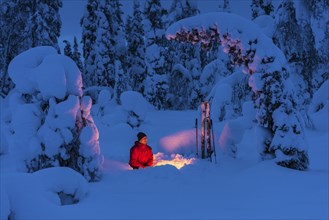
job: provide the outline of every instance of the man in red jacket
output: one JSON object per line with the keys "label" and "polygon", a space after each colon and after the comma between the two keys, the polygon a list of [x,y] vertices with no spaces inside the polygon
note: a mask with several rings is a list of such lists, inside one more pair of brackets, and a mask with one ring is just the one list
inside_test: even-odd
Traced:
{"label": "man in red jacket", "polygon": [[138,141],[136,141],[134,146],[130,149],[130,159],[129,164],[133,169],[137,169],[141,167],[144,168],[148,166],[152,166],[153,162],[153,156],[152,149],[151,147],[147,145],[147,136],[144,132],[139,132],[137,135]]}

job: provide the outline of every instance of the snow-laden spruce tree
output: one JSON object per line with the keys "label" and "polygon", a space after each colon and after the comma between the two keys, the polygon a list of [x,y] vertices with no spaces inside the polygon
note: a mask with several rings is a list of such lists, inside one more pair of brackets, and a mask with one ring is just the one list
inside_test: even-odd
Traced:
{"label": "snow-laden spruce tree", "polygon": [[71,57],[72,59],[77,65],[80,71],[83,72],[83,65],[81,59],[81,54],[79,50],[79,47],[78,42],[76,36],[74,36],[74,41],[73,46],[72,57]]}
{"label": "snow-laden spruce tree", "polygon": [[252,19],[256,19],[258,17],[262,15],[272,15],[270,14],[274,11],[274,7],[272,3],[272,0],[252,0],[251,7],[252,15]]}
{"label": "snow-laden spruce tree", "polygon": [[313,0],[304,0],[295,2],[296,6],[299,10],[298,11],[298,20],[302,28],[303,36],[303,43],[305,59],[302,60],[303,65],[302,74],[304,78],[308,79],[309,90],[313,89],[311,95],[329,78],[328,67],[328,39],[329,17],[329,1],[323,0],[319,1]]}
{"label": "snow-laden spruce tree", "polygon": [[122,63],[124,63],[126,51],[126,41],[124,37],[122,36],[125,36],[124,23],[122,18],[123,16],[122,5],[119,0],[105,0],[104,7],[104,14],[106,15],[108,22],[110,26],[109,30],[111,34],[111,38],[110,38],[114,47],[114,54],[110,54],[111,59],[118,60]]}
{"label": "snow-laden spruce tree", "polygon": [[97,0],[88,0],[87,4],[86,5],[86,10],[84,13],[83,17],[81,19],[80,23],[82,30],[82,47],[84,62],[84,71],[82,74],[84,85],[86,87],[93,85],[93,83],[91,79],[91,75],[93,74],[93,70],[89,66],[93,66],[93,62],[92,57],[95,56],[93,51],[94,49],[93,47],[95,43],[96,39],[97,23],[96,24],[97,18],[99,1]]}
{"label": "snow-laden spruce tree", "polygon": [[229,12],[230,14],[231,10],[230,5],[230,1],[228,0],[223,0],[223,1],[222,5],[219,5],[219,9],[220,8],[222,12]]}
{"label": "snow-laden spruce tree", "polygon": [[114,92],[115,92],[114,96],[116,97],[116,101],[120,104],[120,97],[122,93],[126,91],[131,90],[129,83],[129,78],[127,74],[123,71],[123,68],[121,63],[118,59],[115,63],[115,70],[116,74]]}
{"label": "snow-laden spruce tree", "polygon": [[288,0],[283,2],[278,8],[277,15],[275,21],[275,31],[273,35],[273,40],[276,45],[282,50],[286,57],[289,62],[297,61],[300,60],[303,49],[301,44],[302,40],[301,29],[298,23],[296,15],[296,10],[294,4],[292,0]]}
{"label": "snow-laden spruce tree", "polygon": [[52,47],[36,47],[20,54],[12,60],[8,68],[9,74],[15,85],[14,89],[7,98],[7,107],[4,113],[4,123],[8,132],[7,139],[9,151],[18,158],[18,162],[22,162],[28,172],[33,172],[44,168],[57,166],[70,167],[80,173],[89,181],[96,181],[100,179],[103,159],[100,153],[100,149],[98,139],[98,131],[90,114],[90,110],[92,103],[90,97],[82,96],[82,83],[81,74],[75,63],[71,59],[66,56],[57,54],[57,51]]}
{"label": "snow-laden spruce tree", "polygon": [[111,1],[89,0],[87,4],[85,13],[81,20],[84,64],[84,74],[83,78],[86,83],[86,87],[97,86],[109,86],[114,88],[115,84],[115,61],[119,60],[124,64],[124,56],[126,52],[124,36],[124,32],[123,23],[121,18],[122,12],[120,8],[121,4],[117,1]]}
{"label": "snow-laden spruce tree", "polygon": [[174,24],[168,28],[166,34],[167,38],[171,40],[186,41],[193,43],[200,43],[205,48],[209,47],[213,41],[219,42],[223,49],[228,55],[232,62],[237,66],[241,66],[242,72],[249,75],[249,85],[252,89],[255,95],[254,102],[256,109],[256,118],[259,124],[271,134],[269,138],[265,139],[260,152],[263,159],[270,158],[275,158],[277,164],[282,166],[300,170],[306,170],[308,166],[307,142],[305,142],[303,122],[299,114],[299,106],[295,102],[295,94],[293,85],[289,79],[289,71],[286,59],[282,51],[277,48],[269,38],[262,33],[258,26],[248,20],[236,15],[227,13],[210,13],[203,15],[185,19]]}
{"label": "snow-laden spruce tree", "polygon": [[292,0],[288,0],[281,3],[278,8],[276,17],[274,21],[275,30],[273,36],[274,42],[285,54],[290,64],[290,68],[293,68],[295,73],[303,78],[303,82],[298,85],[301,89],[300,94],[303,94],[302,101],[302,105],[309,104],[313,94],[313,89],[312,80],[316,71],[318,63],[318,55],[315,46],[315,39],[313,33],[309,16],[310,12],[297,16],[296,6]]}
{"label": "snow-laden spruce tree", "polygon": [[63,40],[64,45],[65,44],[63,52],[64,52],[64,55],[69,57],[72,58],[72,50],[71,43],[67,40]]}
{"label": "snow-laden spruce tree", "polygon": [[3,96],[7,95],[13,85],[8,75],[7,67],[12,59],[23,51],[36,46],[54,46],[59,52],[59,48],[57,40],[60,34],[61,22],[59,10],[62,6],[62,1],[60,0],[49,1],[39,0],[13,1],[11,0],[2,0],[0,3],[0,77],[0,93]]}
{"label": "snow-laden spruce tree", "polygon": [[[197,45],[191,45],[190,43],[186,43],[171,41],[166,41],[166,50],[164,54],[166,63],[169,89],[168,93],[169,107],[173,109],[195,109],[201,100],[200,93],[200,85],[199,81],[201,72],[200,49]],[[171,3],[170,9],[164,21],[168,26],[181,19],[196,15],[199,11],[195,2],[187,0],[183,1],[176,0]],[[180,87],[184,81],[184,88]],[[191,75],[186,78],[187,74]]]}
{"label": "snow-laden spruce tree", "polygon": [[64,51],[64,55],[65,55],[71,58],[77,65],[80,71],[81,70],[82,72],[83,68],[83,67],[81,59],[81,53],[79,52],[79,48],[78,44],[77,39],[78,38],[74,37],[73,46],[73,51],[71,45],[71,44],[68,40],[64,40],[63,43],[65,44]]}
{"label": "snow-laden spruce tree", "polygon": [[159,109],[163,109],[168,107],[168,86],[167,71],[165,59],[165,38],[164,33],[165,25],[163,19],[163,17],[166,13],[165,9],[162,6],[160,0],[146,0],[144,7],[144,24],[146,40],[146,56],[147,76],[145,82],[145,88],[144,95],[149,102]]}
{"label": "snow-laden spruce tree", "polygon": [[84,87],[97,86],[109,86],[114,87],[115,80],[114,53],[114,49],[113,44],[111,40],[110,25],[109,21],[105,13],[108,8],[109,3],[97,0],[89,0],[87,4],[86,11],[82,19],[81,18],[82,34],[83,51],[84,61],[84,70],[85,70],[83,79],[85,83]]}
{"label": "snow-laden spruce tree", "polygon": [[125,62],[126,64],[127,73],[130,79],[130,85],[133,91],[138,92],[142,94],[144,93],[144,81],[146,77],[147,73],[145,61],[145,50],[144,31],[142,14],[140,6],[139,0],[134,0],[133,5],[133,16],[127,16],[126,28],[127,50],[127,57]]}

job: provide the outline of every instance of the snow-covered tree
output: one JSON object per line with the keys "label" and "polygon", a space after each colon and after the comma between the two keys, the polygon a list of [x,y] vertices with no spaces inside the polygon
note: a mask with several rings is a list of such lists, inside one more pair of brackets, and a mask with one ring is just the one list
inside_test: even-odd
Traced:
{"label": "snow-covered tree", "polygon": [[93,48],[96,40],[97,22],[96,23],[99,9],[99,1],[97,0],[88,0],[88,2],[86,6],[86,10],[80,22],[80,24],[82,28],[82,36],[83,52],[84,64],[83,81],[86,88],[94,84],[91,80],[91,75],[93,74],[93,70],[89,67],[94,65],[93,61],[95,54],[93,51],[95,49]]}
{"label": "snow-covered tree", "polygon": [[113,88],[115,85],[115,66],[114,61],[115,63],[114,57],[110,57],[114,52],[113,44],[111,42],[111,37],[109,29],[110,29],[110,25],[105,15],[102,11],[104,9],[101,4],[97,18],[96,23],[97,25],[95,42],[93,46],[93,51],[92,51],[94,55],[92,56],[93,60],[89,68],[93,70],[92,81],[94,86],[109,86]]}
{"label": "snow-covered tree", "polygon": [[80,173],[89,181],[98,181],[101,176],[101,168],[103,159],[100,153],[98,138],[99,136],[97,128],[90,114],[90,110],[92,103],[90,97],[82,96],[82,83],[81,74],[76,65],[68,56],[59,55],[55,49],[51,47],[35,47],[15,57],[10,64],[8,69],[10,76],[15,84],[15,89],[8,97],[8,108],[4,114],[5,124],[8,135],[7,139],[10,152],[16,155],[20,162],[24,162],[27,171],[31,172],[50,167],[70,167]]}
{"label": "snow-covered tree", "polygon": [[192,80],[192,78],[189,72],[185,67],[180,64],[177,64],[173,67],[171,75],[169,77],[169,83],[168,81],[169,89],[169,97],[168,97],[173,109],[177,109],[181,110],[185,109],[189,109],[189,98],[190,88],[189,86]]}
{"label": "snow-covered tree", "polygon": [[[198,45],[192,45],[189,43],[170,41],[165,44],[167,48],[164,55],[167,68],[168,76],[168,81],[170,90],[168,95],[169,99],[169,104],[170,108],[177,109],[175,108],[184,109],[195,109],[200,102],[202,98],[200,96],[200,85],[199,80],[201,72],[200,57],[200,49]],[[179,20],[198,14],[199,12],[196,5],[191,1],[185,0],[187,1],[173,1],[168,12],[166,23],[171,24]],[[175,80],[178,75],[183,76],[187,74],[180,74],[181,71],[186,72],[186,71],[193,77],[190,77],[186,85],[186,89],[174,90],[176,89],[172,89],[178,85],[180,80]],[[187,99],[181,99],[176,97],[184,97]]]}
{"label": "snow-covered tree", "polygon": [[30,7],[29,7],[31,15],[30,24],[28,25],[31,37],[31,42],[32,47],[41,46],[51,46],[55,47],[59,52],[59,47],[56,39],[60,36],[61,25],[61,21],[59,11],[62,6],[62,1],[60,0],[49,1],[39,0],[31,0]]}
{"label": "snow-covered tree", "polygon": [[123,68],[121,63],[118,59],[115,63],[115,73],[116,71],[115,85],[114,90],[117,103],[121,104],[120,103],[120,97],[123,92],[130,90],[129,82],[129,78],[125,72],[124,73]]}
{"label": "snow-covered tree", "polygon": [[[303,50],[301,52],[301,62],[303,67],[301,71],[301,74],[306,82],[307,88],[306,88],[311,97],[313,96],[313,81],[319,62],[319,57],[316,49],[315,40],[312,29],[310,20],[302,19],[300,21],[300,25],[302,33],[303,33],[302,38],[302,46]],[[310,102],[310,100],[306,100],[306,104]]]}
{"label": "snow-covered tree", "polygon": [[140,8],[140,4],[138,0],[134,0],[133,11],[133,17],[127,16],[126,28],[127,50],[126,69],[130,79],[130,85],[133,91],[141,92],[139,93],[144,94],[144,81],[146,77],[147,73],[145,61],[145,50],[144,31],[142,13]]}
{"label": "snow-covered tree", "polygon": [[114,57],[110,59],[119,59],[123,64],[124,60],[124,57],[126,53],[126,45],[125,38],[121,36],[125,36],[124,23],[122,17],[123,16],[122,5],[119,0],[106,0],[105,3],[104,12],[108,20],[109,26],[112,45],[113,45],[115,49],[115,53],[113,55]]}
{"label": "snow-covered tree", "polygon": [[188,0],[173,0],[168,11],[168,16],[165,17],[167,18],[164,18],[166,24],[169,25],[177,21],[188,17],[193,16],[199,13],[199,11],[195,2]]}
{"label": "snow-covered tree", "polygon": [[327,13],[327,10],[329,6],[329,4],[328,0],[302,0],[301,2],[310,13],[311,16],[314,17],[319,20],[322,19],[324,14]]}
{"label": "snow-covered tree", "polygon": [[47,45],[55,47],[59,51],[57,38],[60,36],[61,22],[59,10],[62,6],[62,1],[60,0],[51,1],[35,0],[28,0],[24,1],[18,0],[13,1],[9,0],[4,0],[0,2],[0,22],[1,26],[0,41],[0,49],[1,53],[0,58],[0,93],[5,96],[13,86],[13,85],[8,76],[7,68],[11,60],[17,55],[23,51],[33,47]]}
{"label": "snow-covered tree", "polygon": [[219,5],[219,8],[222,10],[220,11],[227,12],[231,12],[230,3],[230,1],[228,0],[223,0],[222,5]]}
{"label": "snow-covered tree", "polygon": [[76,63],[78,67],[81,72],[83,71],[83,65],[81,59],[81,55],[79,51],[77,40],[77,39],[75,36],[74,39],[73,52],[72,49],[71,44],[68,40],[64,40],[63,43],[65,44],[64,51],[64,55],[68,56],[69,57]]}
{"label": "snow-covered tree", "polygon": [[[315,37],[312,28],[312,22],[309,16],[311,13],[307,9],[303,9],[304,13],[300,13],[298,18],[294,2],[290,0],[286,0],[281,3],[278,9],[276,18],[275,19],[275,24],[274,41],[285,54],[288,59],[290,66],[294,73],[302,77],[303,81],[298,80],[294,83],[300,88],[299,95],[300,99],[297,103],[304,105],[309,103],[313,93],[313,80],[315,77],[316,72],[318,68],[319,59],[316,47]],[[304,33],[301,36],[300,33]]]}
{"label": "snow-covered tree", "polygon": [[[184,20],[173,25],[166,31],[168,39],[173,39],[181,41],[198,42],[205,44],[203,47],[208,49],[210,42],[215,41],[220,42],[224,52],[230,55],[231,62],[237,66],[240,66],[241,70],[249,75],[249,85],[252,89],[255,95],[256,117],[260,125],[272,134],[272,138],[263,143],[261,154],[264,155],[268,154],[272,157],[276,157],[276,163],[282,166],[300,170],[305,170],[308,166],[308,161],[307,146],[304,135],[304,122],[302,118],[299,114],[300,106],[295,103],[296,95],[288,74],[285,57],[282,53],[271,41],[267,36],[260,34],[261,30],[253,23],[247,20],[232,14],[224,13],[211,13],[200,16]],[[232,24],[231,20],[237,21]]]}
{"label": "snow-covered tree", "polygon": [[261,0],[252,0],[251,7],[252,15],[252,19],[253,19],[257,18],[260,14],[261,6]]}
{"label": "snow-covered tree", "polygon": [[145,89],[144,94],[146,98],[151,104],[155,105],[158,109],[162,109],[168,107],[168,82],[165,61],[165,47],[164,27],[163,16],[166,12],[162,7],[159,0],[149,0],[145,2],[144,11],[145,21],[146,47],[146,55],[147,75],[145,85]]}
{"label": "snow-covered tree", "polygon": [[272,15],[270,14],[274,11],[274,7],[272,1],[273,0],[252,0],[251,7],[252,15],[252,19],[254,19],[262,15]]}
{"label": "snow-covered tree", "polygon": [[323,63],[328,63],[329,61],[329,50],[327,50],[325,49],[329,47],[329,21],[327,21],[325,27],[325,31],[323,39],[320,43],[321,44],[320,49],[320,62]]}
{"label": "snow-covered tree", "polygon": [[72,58],[72,50],[70,42],[67,40],[63,40],[64,45],[65,43],[64,50],[64,55],[68,56],[68,57]]}
{"label": "snow-covered tree", "polygon": [[121,18],[122,12],[120,8],[121,4],[117,1],[108,1],[90,0],[87,5],[87,9],[85,14],[81,21],[81,25],[83,30],[82,38],[85,63],[85,76],[87,82],[87,86],[109,86],[114,88],[115,84],[115,60],[119,59],[122,63],[124,59],[125,49],[125,42],[122,36],[124,35],[123,28],[123,23]]}
{"label": "snow-covered tree", "polygon": [[[312,78],[312,84],[308,84],[309,90],[312,86],[312,94],[320,87],[322,83],[328,79],[328,59],[325,57],[328,57],[328,43],[326,44],[328,38],[328,34],[329,6],[329,1],[324,0],[316,1],[309,1],[304,0],[298,1],[300,10],[298,18],[300,24],[303,29],[303,43],[305,59],[301,62],[306,65],[303,65],[302,73],[304,77]],[[306,76],[307,72],[312,72],[312,75]]]}
{"label": "snow-covered tree", "polygon": [[112,21],[108,18],[109,11],[110,5],[109,7],[110,2],[106,1],[105,2],[99,1],[90,0],[87,5],[86,13],[82,19],[81,23],[83,31],[82,38],[84,55],[85,61],[85,78],[87,87],[94,86],[109,86],[113,88],[115,83],[115,69],[114,65],[115,59],[115,52],[114,48],[110,29],[111,29],[110,23],[108,23]]}
{"label": "snow-covered tree", "polygon": [[300,43],[302,42],[301,29],[297,21],[296,15],[296,11],[293,0],[284,0],[278,8],[277,14],[275,20],[275,31],[273,35],[273,40],[276,45],[281,49],[286,56],[289,62],[294,62],[300,60],[302,51],[303,49]]}
{"label": "snow-covered tree", "polygon": [[74,42],[73,46],[72,57],[71,57],[72,59],[77,65],[80,71],[82,72],[84,71],[83,66],[81,59],[81,54],[79,50],[79,46],[77,40],[76,36],[75,38],[74,36]]}
{"label": "snow-covered tree", "polygon": [[200,12],[198,8],[197,1],[190,0],[186,0],[185,3],[185,7],[183,9],[185,17],[186,16],[185,18],[189,17],[194,16],[200,13]]}
{"label": "snow-covered tree", "polygon": [[[189,99],[189,108],[192,109],[196,109],[199,105],[201,101],[204,101],[205,96],[202,92],[201,90],[202,85],[200,81],[201,73],[201,63],[200,52],[199,47],[196,47],[192,45],[188,45],[191,52],[190,53],[188,53],[192,55],[192,59],[186,60],[187,61],[185,65],[188,70],[189,70],[192,77],[192,79],[189,85],[190,90]],[[189,51],[190,50],[185,50],[185,51]]]}

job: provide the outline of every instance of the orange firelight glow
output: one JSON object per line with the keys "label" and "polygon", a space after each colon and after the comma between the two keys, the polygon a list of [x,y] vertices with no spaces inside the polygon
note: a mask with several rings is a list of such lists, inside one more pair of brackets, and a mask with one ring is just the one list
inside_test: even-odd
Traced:
{"label": "orange firelight glow", "polygon": [[180,169],[186,165],[193,164],[195,160],[195,158],[185,158],[181,155],[177,154],[172,154],[170,159],[164,159],[164,154],[162,153],[156,153],[158,154],[154,154],[154,161],[153,166],[157,166],[170,165],[174,166],[178,169]]}

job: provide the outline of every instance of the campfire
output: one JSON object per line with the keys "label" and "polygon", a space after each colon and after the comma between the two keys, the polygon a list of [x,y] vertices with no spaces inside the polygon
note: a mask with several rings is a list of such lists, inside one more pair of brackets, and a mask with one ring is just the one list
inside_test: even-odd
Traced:
{"label": "campfire", "polygon": [[153,166],[157,166],[170,165],[174,166],[178,169],[180,169],[186,165],[193,164],[195,160],[195,158],[184,158],[182,155],[178,154],[173,154],[169,157],[170,156],[166,156],[162,153],[156,153],[158,154],[154,154],[154,161]]}

